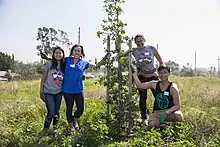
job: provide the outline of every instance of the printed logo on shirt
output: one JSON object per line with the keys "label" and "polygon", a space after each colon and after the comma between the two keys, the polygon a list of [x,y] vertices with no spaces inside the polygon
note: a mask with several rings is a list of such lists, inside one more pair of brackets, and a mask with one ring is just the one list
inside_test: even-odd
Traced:
{"label": "printed logo on shirt", "polygon": [[75,68],[75,64],[70,64],[70,67]]}
{"label": "printed logo on shirt", "polygon": [[81,61],[78,65],[78,68],[83,70],[85,67],[84,63],[82,62]]}
{"label": "printed logo on shirt", "polygon": [[143,64],[148,64],[152,62],[152,54],[149,52],[144,52],[146,53],[141,53],[139,58],[139,62]]}
{"label": "printed logo on shirt", "polygon": [[63,74],[60,72],[54,72],[53,74],[52,72],[53,80],[57,82],[56,83],[57,85],[61,85],[63,80]]}
{"label": "printed logo on shirt", "polygon": [[163,110],[168,108],[169,104],[169,101],[167,96],[162,93],[159,93],[156,97],[155,101],[156,99],[156,103],[158,107],[158,108],[163,109]]}

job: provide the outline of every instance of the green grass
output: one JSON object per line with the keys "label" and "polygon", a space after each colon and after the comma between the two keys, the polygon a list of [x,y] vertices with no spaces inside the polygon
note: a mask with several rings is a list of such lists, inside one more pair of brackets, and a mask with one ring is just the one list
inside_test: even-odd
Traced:
{"label": "green grass", "polygon": [[[167,146],[219,146],[220,140],[220,99],[219,101],[220,93],[220,79],[216,77],[196,77],[192,78],[172,77],[172,80],[178,85],[181,97],[182,109],[185,119],[186,127],[180,128],[184,131],[178,135],[182,138],[178,141],[165,142]],[[29,143],[29,147],[31,143],[36,144],[36,134],[42,129],[46,111],[45,104],[39,99],[39,80],[35,81],[20,81],[18,84],[18,91],[12,91],[10,87],[12,83],[0,83],[0,146],[22,146]],[[55,141],[51,143],[51,146],[67,146],[71,144],[75,144],[77,142],[90,142],[90,146],[98,143],[103,145],[106,141],[104,140],[106,132],[108,129],[105,124],[103,117],[105,113],[105,88],[94,80],[85,80],[86,105],[86,109],[80,121],[83,126],[82,130],[74,135],[69,137],[61,136]],[[158,133],[151,133],[146,131],[141,133],[149,133],[139,137],[122,142],[107,143],[110,147],[117,146],[139,146],[138,144],[149,144],[150,141],[146,143],[146,140],[154,139],[157,138],[155,142],[159,142],[160,137],[156,135]],[[65,128],[66,124],[65,109],[65,104],[63,100],[61,107],[61,115],[59,132],[62,132]],[[153,99],[149,91],[148,106],[152,109]],[[48,144],[49,137],[43,141]]]}

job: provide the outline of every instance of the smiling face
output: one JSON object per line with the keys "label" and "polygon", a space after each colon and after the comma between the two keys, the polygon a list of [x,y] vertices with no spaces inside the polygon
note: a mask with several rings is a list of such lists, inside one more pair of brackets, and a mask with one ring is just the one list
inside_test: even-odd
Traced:
{"label": "smiling face", "polygon": [[140,36],[141,37],[137,37],[135,40],[135,44],[136,42],[137,47],[143,47],[145,42],[145,39],[144,38]]}
{"label": "smiling face", "polygon": [[165,68],[161,69],[159,72],[158,70],[159,77],[161,81],[164,81],[168,80],[169,76],[170,76],[170,72]]}
{"label": "smiling face", "polygon": [[64,53],[62,49],[58,48],[54,50],[53,57],[58,61],[62,60],[64,57]]}
{"label": "smiling face", "polygon": [[73,57],[74,55],[74,58],[78,59],[82,57],[82,48],[80,46],[76,46],[76,48],[75,46],[72,52]]}

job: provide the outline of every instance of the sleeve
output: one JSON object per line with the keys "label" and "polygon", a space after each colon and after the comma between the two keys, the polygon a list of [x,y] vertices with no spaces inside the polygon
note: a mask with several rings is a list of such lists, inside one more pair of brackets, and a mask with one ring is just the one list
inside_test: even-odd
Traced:
{"label": "sleeve", "polygon": [[151,50],[152,49],[154,51],[157,49],[153,46],[149,46]]}
{"label": "sleeve", "polygon": [[86,61],[85,63],[85,67],[84,70],[87,70],[89,67],[89,62]]}
{"label": "sleeve", "polygon": [[52,61],[48,61],[43,65],[42,69],[43,71],[47,71],[50,67],[52,63],[50,62]]}

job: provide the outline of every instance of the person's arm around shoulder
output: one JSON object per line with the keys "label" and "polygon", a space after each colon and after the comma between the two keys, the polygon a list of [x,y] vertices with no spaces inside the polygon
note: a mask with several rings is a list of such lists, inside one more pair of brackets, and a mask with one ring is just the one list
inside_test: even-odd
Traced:
{"label": "person's arm around shoulder", "polygon": [[157,60],[159,63],[159,65],[164,65],[164,64],[159,52],[158,51],[155,47],[151,46],[151,49],[152,47],[154,51],[154,55]]}
{"label": "person's arm around shoulder", "polygon": [[177,85],[174,83],[173,83],[170,90],[170,94],[171,94],[173,98],[174,106],[167,110],[166,113],[170,114],[176,111],[180,110],[181,104],[179,92]]}
{"label": "person's arm around shoulder", "polygon": [[136,84],[137,88],[144,89],[152,89],[150,88],[156,89],[156,85],[157,81],[153,81],[142,83],[140,81],[137,76],[137,74],[135,71],[133,74],[134,83]]}

